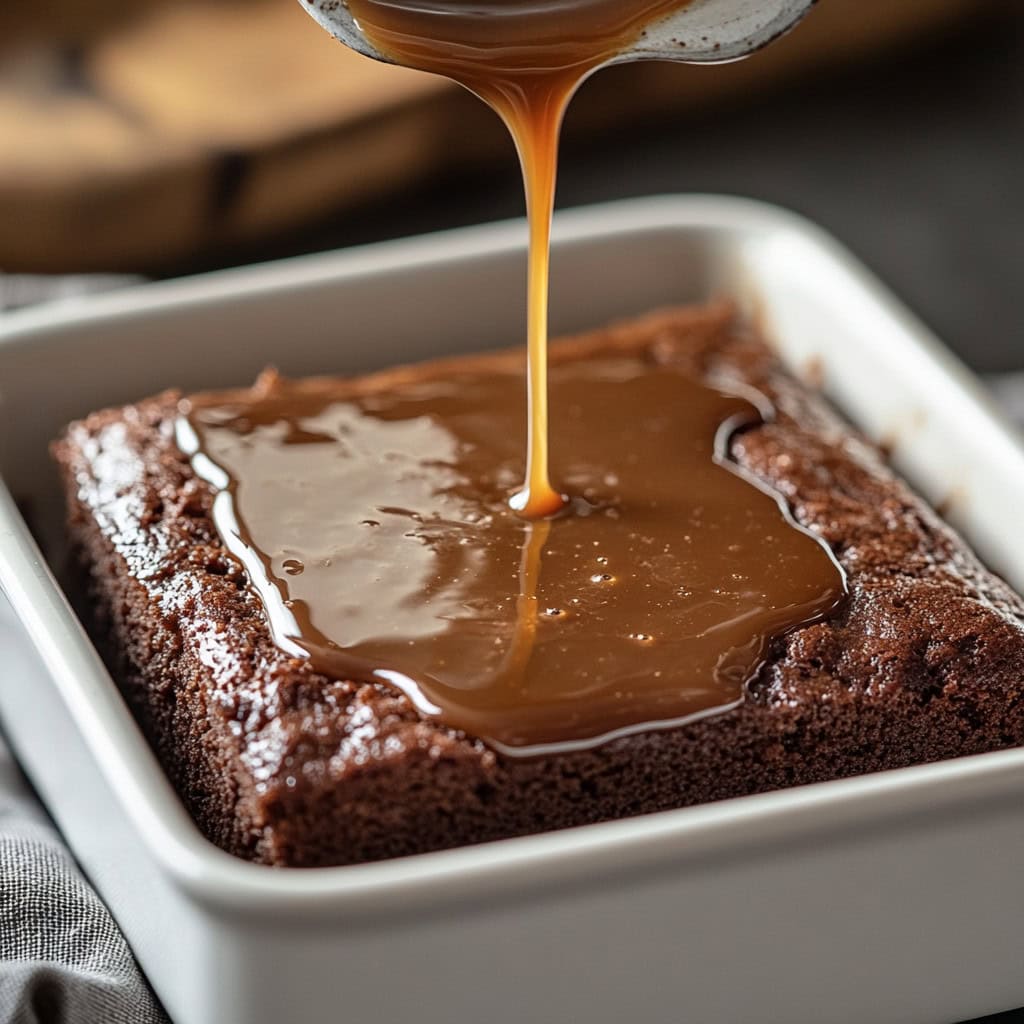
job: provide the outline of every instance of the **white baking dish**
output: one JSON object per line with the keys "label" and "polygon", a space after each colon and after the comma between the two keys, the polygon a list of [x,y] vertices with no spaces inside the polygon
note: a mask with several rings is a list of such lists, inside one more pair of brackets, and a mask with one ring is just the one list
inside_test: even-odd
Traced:
{"label": "white baking dish", "polygon": [[[923,1022],[952,1021],[1024,1003],[1024,749],[556,833],[360,867],[276,871],[233,859],[205,842],[186,815],[67,604],[6,490],[0,487],[0,580],[23,626],[4,625],[0,713],[19,758],[126,933],[157,992],[178,1024],[251,1024],[316,1020],[546,1022]],[[53,312],[28,312],[0,321],[0,468],[11,494],[26,501],[52,565],[60,555],[56,489],[45,446],[68,418],[174,384],[189,388],[246,382],[268,361],[291,373],[354,371],[447,352],[518,342],[523,330],[524,227],[516,222],[126,291]],[[653,306],[724,294],[736,296],[761,318],[795,370],[819,375],[853,421],[893,446],[898,461],[931,499],[944,502],[991,564],[1024,587],[1024,553],[1017,542],[1024,501],[1024,452],[971,378],[844,250],[805,221],[772,208],[735,199],[696,197],[629,202],[564,214],[556,232],[553,322],[558,330],[582,328]]]}

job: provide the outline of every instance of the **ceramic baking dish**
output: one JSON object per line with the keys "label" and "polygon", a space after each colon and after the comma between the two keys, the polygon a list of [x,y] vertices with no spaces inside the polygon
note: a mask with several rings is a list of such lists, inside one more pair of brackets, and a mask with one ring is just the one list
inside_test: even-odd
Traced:
{"label": "ceramic baking dish", "polygon": [[[1024,1003],[1024,750],[1010,751],[556,833],[358,867],[276,870],[235,860],[204,841],[177,800],[53,578],[61,558],[55,479],[45,446],[69,418],[173,385],[196,388],[248,382],[269,361],[291,374],[361,371],[399,361],[519,342],[523,333],[524,225],[513,222],[126,291],[59,310],[23,313],[0,322],[0,579],[21,624],[5,621],[0,711],[19,758],[128,937],[156,991],[178,1024],[259,1024],[306,1021],[677,1022],[943,1022]],[[1024,452],[970,375],[834,241],[791,213],[737,199],[694,197],[635,201],[567,213],[557,223],[553,311],[556,330],[584,328],[662,304],[730,294],[759,317],[793,369],[820,379],[842,409],[869,434],[886,442],[907,474],[963,528],[986,559],[1020,588],[1024,583],[1019,523],[1024,504]],[[44,556],[18,510],[26,510]]]}

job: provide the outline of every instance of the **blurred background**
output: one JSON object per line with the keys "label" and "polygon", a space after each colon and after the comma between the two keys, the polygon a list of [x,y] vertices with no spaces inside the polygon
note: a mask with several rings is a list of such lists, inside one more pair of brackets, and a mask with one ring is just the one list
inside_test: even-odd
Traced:
{"label": "blurred background", "polygon": [[[511,145],[493,114],[456,87],[424,75],[371,63],[330,40],[292,0],[4,0],[0,5],[0,269],[8,275],[113,272],[166,276],[520,214],[524,203]],[[746,62],[718,68],[647,64],[607,70],[586,84],[567,118],[559,206],[651,193],[703,190],[762,197],[806,213],[839,235],[975,367],[988,371],[1024,366],[1019,294],[1024,278],[1024,5],[1014,0],[822,0],[796,32]],[[35,288],[7,276],[6,305],[38,296]]]}

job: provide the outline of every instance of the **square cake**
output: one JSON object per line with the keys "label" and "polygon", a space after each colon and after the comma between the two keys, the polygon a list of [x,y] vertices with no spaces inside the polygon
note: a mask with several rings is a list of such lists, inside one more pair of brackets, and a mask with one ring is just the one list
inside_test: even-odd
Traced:
{"label": "square cake", "polygon": [[[69,529],[88,624],[130,706],[196,822],[212,842],[242,857],[282,867],[348,864],[557,829],[1024,744],[1024,600],[982,565],[964,542],[814,390],[787,373],[764,340],[726,305],[659,312],[552,345],[550,354],[556,431],[587,455],[562,466],[580,506],[541,530],[505,516],[494,496],[514,485],[523,435],[521,354],[494,353],[387,371],[363,378],[287,382],[267,373],[252,389],[188,396],[172,391],[74,422],[52,449],[64,479]],[[671,540],[703,547],[721,542],[723,583],[696,594],[691,565],[655,533],[629,524],[630,486],[654,509],[699,486],[673,464],[678,424],[666,413],[697,385],[721,397],[725,430],[704,447],[719,484],[748,489],[779,526],[717,539],[716,528],[747,508],[735,493],[702,519],[699,538],[675,515]],[[543,565],[569,575],[574,548],[585,552],[587,590],[550,591]],[[507,599],[483,608],[467,589],[490,575],[508,581]],[[733,626],[757,612],[763,625],[719,641],[721,625],[699,619],[713,603]],[[767,601],[800,558],[804,567],[783,601],[789,619]],[[617,530],[631,538],[605,556],[584,547]],[[631,450],[659,467],[623,484]],[[610,440],[608,463],[587,447],[598,419]],[[660,596],[635,622],[631,610],[652,585]],[[272,433],[280,466],[251,446]],[[483,416],[496,425],[485,444],[472,434]],[[643,416],[616,408],[631,387]],[[544,667],[527,680],[515,666],[532,658]],[[266,514],[266,496],[275,492],[287,516]],[[402,503],[412,492],[432,510],[425,516]],[[469,458],[482,459],[477,477],[455,472]],[[594,407],[571,391],[585,376]],[[311,533],[328,545],[310,565]],[[337,501],[317,484],[329,472],[338,496]],[[782,530],[792,548],[772,561]],[[441,581],[441,552],[455,568]],[[275,539],[246,549],[246,536]],[[301,457],[309,477],[290,475]],[[450,562],[457,543],[469,560]]]}

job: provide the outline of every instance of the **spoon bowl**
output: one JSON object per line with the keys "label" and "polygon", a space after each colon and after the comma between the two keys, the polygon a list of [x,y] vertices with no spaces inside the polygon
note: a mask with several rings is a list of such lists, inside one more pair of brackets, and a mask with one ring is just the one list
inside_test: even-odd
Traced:
{"label": "spoon bowl", "polygon": [[[637,41],[605,63],[614,64],[650,59],[699,64],[724,63],[740,59],[758,50],[793,27],[817,0],[690,0],[673,13],[652,22]],[[390,63],[395,61],[380,52],[366,36],[344,0],[299,0],[307,12],[327,31],[350,48],[373,59]]]}

